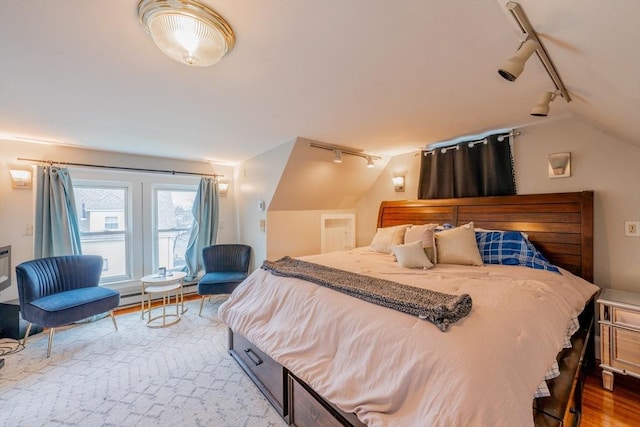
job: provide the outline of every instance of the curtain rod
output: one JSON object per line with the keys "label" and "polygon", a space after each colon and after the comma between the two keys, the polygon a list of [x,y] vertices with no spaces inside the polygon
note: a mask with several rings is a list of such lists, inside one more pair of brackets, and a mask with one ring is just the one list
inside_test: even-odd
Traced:
{"label": "curtain rod", "polygon": [[216,178],[220,177],[224,177],[224,175],[216,174],[211,174],[190,172],[170,170],[154,169],[127,167],[114,166],[90,164],[68,162],[64,162],[49,160],[43,160],[23,158],[18,158],[19,161],[28,161],[42,164],[76,166],[84,167],[108,169],[139,172],[156,173],[168,173],[174,175],[178,174],[183,175],[190,175],[212,177]]}

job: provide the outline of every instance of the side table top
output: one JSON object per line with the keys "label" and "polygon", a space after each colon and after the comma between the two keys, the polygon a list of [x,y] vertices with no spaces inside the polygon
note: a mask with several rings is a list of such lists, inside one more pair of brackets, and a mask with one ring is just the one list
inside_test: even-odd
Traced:
{"label": "side table top", "polygon": [[599,303],[603,303],[631,308],[631,309],[640,310],[640,294],[637,293],[622,291],[608,288],[604,288],[596,301]]}
{"label": "side table top", "polygon": [[154,284],[166,284],[176,282],[182,280],[186,275],[186,273],[181,271],[176,271],[169,273],[165,276],[161,276],[157,274],[153,274],[142,277],[141,280],[143,283]]}

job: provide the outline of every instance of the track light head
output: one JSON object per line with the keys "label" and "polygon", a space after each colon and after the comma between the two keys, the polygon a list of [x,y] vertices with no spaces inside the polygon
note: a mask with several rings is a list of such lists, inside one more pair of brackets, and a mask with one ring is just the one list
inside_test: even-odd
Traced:
{"label": "track light head", "polygon": [[550,110],[550,104],[557,96],[559,92],[544,92],[539,99],[538,103],[534,106],[530,114],[533,116],[543,117],[547,117]]}
{"label": "track light head", "polygon": [[334,150],[334,158],[333,162],[336,163],[342,163],[342,161],[341,154],[342,154],[341,150]]}
{"label": "track light head", "polygon": [[501,76],[507,80],[511,81],[515,81],[517,77],[521,74],[524,69],[524,66],[526,62],[539,46],[539,44],[534,40],[528,38],[520,47],[514,56],[508,59],[498,71]]}
{"label": "track light head", "polygon": [[374,168],[375,166],[375,165],[372,158],[369,156],[366,157],[367,161],[367,168]]}

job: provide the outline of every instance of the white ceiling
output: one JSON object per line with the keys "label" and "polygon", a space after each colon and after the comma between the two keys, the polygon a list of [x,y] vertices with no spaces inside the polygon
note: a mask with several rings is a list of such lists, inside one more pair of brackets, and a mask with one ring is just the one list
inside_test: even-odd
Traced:
{"label": "white ceiling", "polygon": [[574,115],[623,140],[640,146],[640,0],[519,0],[574,100],[568,104],[560,97],[552,103],[549,118],[534,118],[528,113],[542,92],[555,89],[539,60],[533,56],[516,82],[510,83],[498,76],[497,67],[518,48],[520,31],[501,0],[346,1],[314,0],[247,1],[205,0],[231,24],[238,40],[234,49],[215,66],[204,68],[186,67],[163,55],[139,26],[136,14],[137,0],[0,0],[0,137],[35,139],[114,151],[202,160],[240,162],[299,136],[388,155],[414,150],[426,144],[496,128],[517,126]]}

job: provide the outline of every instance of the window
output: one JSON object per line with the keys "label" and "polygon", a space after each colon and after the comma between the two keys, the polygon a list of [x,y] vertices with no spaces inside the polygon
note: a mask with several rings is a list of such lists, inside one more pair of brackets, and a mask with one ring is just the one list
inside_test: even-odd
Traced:
{"label": "window", "polygon": [[119,228],[118,221],[118,217],[116,216],[106,216],[105,219],[105,230],[118,230]]}
{"label": "window", "polygon": [[132,277],[127,261],[130,248],[127,226],[130,216],[128,199],[129,188],[126,184],[110,183],[98,181],[74,182],[74,193],[79,220],[81,245],[83,254],[101,255],[105,261],[103,267],[102,282],[121,280]]}
{"label": "window", "polygon": [[103,256],[103,272],[100,283],[117,289],[124,294],[139,291],[139,278],[157,272],[159,267],[165,267],[169,270],[181,269],[185,264],[185,253],[193,220],[191,211],[198,185],[199,177],[172,176],[160,174],[74,169],[72,173],[76,205],[81,231],[81,243],[83,253]]}
{"label": "window", "polygon": [[155,204],[154,232],[155,256],[155,268],[165,267],[169,270],[180,270],[185,264],[185,253],[189,239],[193,220],[192,208],[196,192],[195,187],[173,186],[155,186],[154,196]]}

